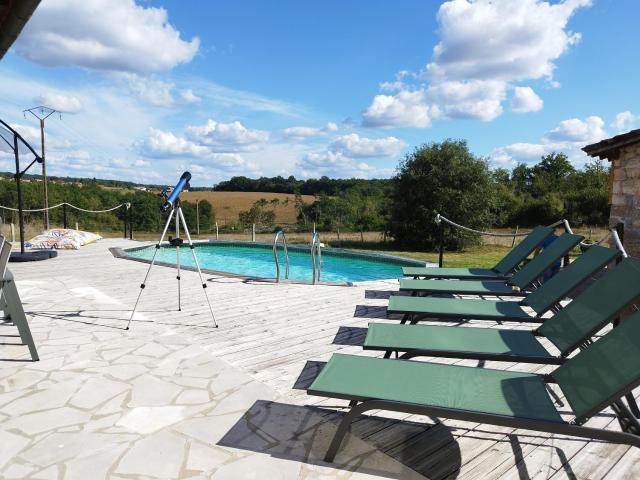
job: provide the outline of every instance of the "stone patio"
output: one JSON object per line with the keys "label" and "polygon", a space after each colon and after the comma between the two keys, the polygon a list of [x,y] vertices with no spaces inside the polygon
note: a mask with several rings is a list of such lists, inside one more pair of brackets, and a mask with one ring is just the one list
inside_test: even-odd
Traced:
{"label": "stone patio", "polygon": [[[382,317],[389,290],[397,289],[396,281],[376,282],[349,287],[268,284],[207,275],[210,296],[220,328],[214,330],[196,273],[183,271],[183,311],[177,311],[175,270],[163,267],[154,268],[130,331],[124,329],[147,265],[112,257],[108,247],[139,245],[125,240],[109,239],[76,251],[61,252],[57,259],[29,264],[11,264],[42,361],[32,363],[12,324],[0,326],[0,478],[43,479],[263,479],[578,478],[634,478],[640,468],[640,452],[628,447],[460,422],[445,421],[385,412],[358,420],[333,465],[321,461],[341,414],[334,406],[345,403],[310,397],[304,392],[305,374],[337,351],[364,354],[357,344],[369,320]],[[615,428],[615,420],[610,413],[595,417],[589,424]],[[511,364],[507,368],[546,372],[547,367]],[[478,362],[454,362],[477,366]]]}

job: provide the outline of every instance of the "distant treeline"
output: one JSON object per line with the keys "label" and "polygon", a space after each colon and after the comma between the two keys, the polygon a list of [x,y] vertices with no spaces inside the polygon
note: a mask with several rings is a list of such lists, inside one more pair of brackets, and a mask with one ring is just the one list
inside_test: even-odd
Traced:
{"label": "distant treeline", "polygon": [[[166,218],[160,212],[162,200],[155,192],[127,190],[109,187],[104,180],[78,179],[76,181],[48,182],[49,204],[51,206],[64,202],[89,210],[105,210],[127,202],[132,204],[131,213],[134,231],[160,231]],[[80,229],[103,232],[121,230],[127,212],[125,208],[103,213],[86,213],[67,207],[67,223],[72,229],[77,221]],[[43,207],[43,183],[27,178],[21,183],[24,209],[38,209]],[[13,208],[18,207],[16,183],[13,179],[0,178],[0,205]],[[215,224],[215,214],[210,203],[203,200],[199,202],[198,212],[201,231],[211,230]],[[194,204],[182,202],[183,210],[188,224],[195,230],[196,220],[196,208]],[[52,226],[59,227],[63,225],[63,207],[50,210],[49,218]],[[17,212],[0,209],[0,215],[5,223],[18,223]],[[34,224],[42,223],[43,212],[25,213],[25,221]]]}
{"label": "distant treeline", "polygon": [[213,187],[214,191],[268,192],[308,195],[322,195],[335,196],[343,194],[353,188],[383,188],[391,185],[391,179],[376,179],[370,180],[353,178],[349,179],[334,179],[324,176],[318,179],[299,180],[292,176],[285,178],[281,176],[271,177],[261,177],[257,179],[253,179],[243,176],[237,176],[225,181],[221,182]]}

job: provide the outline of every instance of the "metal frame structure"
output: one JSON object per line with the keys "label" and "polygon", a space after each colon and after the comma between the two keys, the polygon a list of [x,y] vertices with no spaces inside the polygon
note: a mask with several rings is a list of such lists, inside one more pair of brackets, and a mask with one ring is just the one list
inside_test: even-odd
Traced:
{"label": "metal frame structure", "polygon": [[278,257],[277,252],[277,247],[278,241],[281,237],[284,250],[285,258],[285,279],[288,279],[289,275],[289,261],[287,243],[285,234],[282,229],[278,229],[274,234],[273,245],[273,250],[274,260],[276,268],[276,283],[280,283],[280,266]]}
{"label": "metal frame structure", "polygon": [[[36,163],[42,163],[42,159],[28,143],[24,139],[21,135],[6,123],[0,119],[0,126],[8,130],[13,136],[13,144],[10,144],[8,140],[1,135],[0,136],[14,152],[16,173],[14,177],[16,181],[18,202],[19,225],[20,247],[20,254],[25,256],[24,241],[24,219],[23,202],[21,186],[21,177]],[[22,171],[20,169],[20,163],[18,141],[19,141],[29,149],[34,156],[34,160]]]}
{"label": "metal frame structure", "polygon": [[140,288],[139,294],[125,329],[128,330],[132,321],[154,264],[157,254],[161,247],[170,225],[171,221],[175,218],[175,226],[176,238],[169,237],[169,244],[176,247],[177,258],[177,262],[176,266],[177,270],[178,290],[178,310],[181,310],[181,286],[180,248],[184,242],[179,236],[181,223],[187,239],[202,286],[204,295],[210,311],[214,326],[214,329],[218,327],[209,298],[206,292],[207,285],[204,281],[197,256],[195,252],[195,247],[189,232],[184,215],[181,208],[179,198],[171,204],[171,209],[165,224],[163,231],[159,240],[155,246],[155,250],[150,264]]}
{"label": "metal frame structure", "polygon": [[312,265],[312,284],[316,285],[316,283],[321,281],[322,260],[321,247],[320,237],[318,233],[314,231],[312,235],[310,246],[311,259]]}
{"label": "metal frame structure", "polygon": [[[631,445],[640,448],[640,424],[637,419],[621,399],[639,385],[640,381],[616,393],[609,403],[591,412],[586,416],[575,418],[573,422],[553,422],[506,416],[463,410],[401,402],[375,399],[362,399],[339,395],[327,395],[320,391],[308,390],[308,394],[331,398],[349,400],[350,409],[341,422],[326,453],[324,460],[329,463],[333,461],[346,434],[351,424],[355,418],[370,410],[382,410],[435,417],[442,417],[456,420],[551,433]],[[613,407],[623,432],[619,432],[582,426],[589,418],[609,405]],[[544,375],[545,383],[555,383],[551,375]]]}

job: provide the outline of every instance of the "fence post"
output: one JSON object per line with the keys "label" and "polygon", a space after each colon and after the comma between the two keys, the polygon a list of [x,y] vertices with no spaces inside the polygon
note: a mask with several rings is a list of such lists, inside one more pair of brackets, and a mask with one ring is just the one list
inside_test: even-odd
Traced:
{"label": "fence post", "polygon": [[77,220],[75,223],[75,230],[77,231],[79,230],[79,226]]}
{"label": "fence post", "polygon": [[440,235],[439,256],[439,260],[438,262],[439,268],[442,268],[443,266],[444,242],[444,223],[441,219],[440,224]]}
{"label": "fence post", "polygon": [[67,219],[67,206],[66,202],[64,203],[63,204],[63,228],[66,229],[68,228]]}
{"label": "fence post", "polygon": [[200,200],[196,201],[196,213],[197,235],[200,235],[200,231],[199,216],[199,201]]}
{"label": "fence post", "polygon": [[252,224],[252,242],[255,242],[255,224],[256,223]]}
{"label": "fence post", "polygon": [[218,223],[216,220],[215,224],[216,234],[216,240],[220,239],[219,238],[219,230]]}
{"label": "fence post", "polygon": [[511,248],[513,248],[515,244],[517,233],[518,235],[519,225],[516,225],[516,226],[512,242]]}
{"label": "fence post", "polygon": [[316,231],[316,222],[313,222],[313,232],[315,235]]}
{"label": "fence post", "polygon": [[11,223],[11,231],[12,243],[15,243],[15,227],[14,223]]}
{"label": "fence post", "polygon": [[132,204],[129,204],[128,212],[129,220],[129,239],[132,240],[133,238],[133,223],[132,208]]}

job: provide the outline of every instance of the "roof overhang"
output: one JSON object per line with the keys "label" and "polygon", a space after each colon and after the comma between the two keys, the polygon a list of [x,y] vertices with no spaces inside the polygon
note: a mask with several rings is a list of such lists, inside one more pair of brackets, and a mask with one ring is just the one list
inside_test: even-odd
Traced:
{"label": "roof overhang", "polygon": [[41,0],[0,0],[0,60],[15,41],[25,25],[39,4]]}
{"label": "roof overhang", "polygon": [[585,153],[592,157],[598,156],[601,159],[606,159],[610,161],[615,160],[619,157],[620,149],[629,145],[640,143],[640,129],[636,129],[629,132],[612,137],[593,144],[588,145],[582,148]]}

